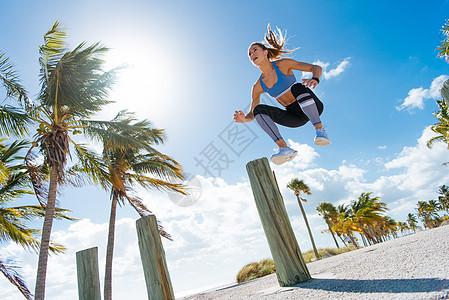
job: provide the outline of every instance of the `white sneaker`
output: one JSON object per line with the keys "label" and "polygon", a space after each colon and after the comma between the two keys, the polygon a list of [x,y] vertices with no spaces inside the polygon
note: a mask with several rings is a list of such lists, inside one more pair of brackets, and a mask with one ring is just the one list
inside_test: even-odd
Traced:
{"label": "white sneaker", "polygon": [[271,156],[271,160],[274,164],[279,165],[280,165],[295,158],[298,152],[288,147],[279,147],[276,153]]}
{"label": "white sneaker", "polygon": [[331,141],[330,141],[328,136],[324,129],[325,128],[320,128],[316,130],[316,136],[314,140],[314,143],[319,146],[323,146],[331,144]]}

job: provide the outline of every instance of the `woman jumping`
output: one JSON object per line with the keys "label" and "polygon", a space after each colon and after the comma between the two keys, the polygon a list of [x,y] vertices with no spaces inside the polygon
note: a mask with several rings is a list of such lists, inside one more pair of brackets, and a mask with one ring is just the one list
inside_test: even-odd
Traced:
{"label": "woman jumping", "polygon": [[[309,87],[315,88],[319,82],[322,71],[320,66],[297,61],[286,58],[280,59],[283,54],[294,52],[284,49],[285,39],[281,32],[277,35],[268,27],[268,35],[264,34],[267,45],[257,42],[251,44],[249,48],[249,57],[252,63],[261,70],[262,74],[253,86],[252,91],[252,101],[250,109],[246,115],[241,111],[235,111],[234,120],[238,123],[250,122],[255,119],[262,128],[273,140],[279,148],[276,153],[271,156],[271,161],[278,165],[293,159],[297,155],[297,151],[289,148],[280,134],[276,124],[294,128],[302,126],[310,120],[316,130],[315,145],[325,146],[331,143],[321,123],[320,116],[323,111],[323,104],[312,91]],[[260,95],[265,92],[276,99],[286,109],[281,109],[276,107],[260,104]],[[302,84],[296,81],[293,70],[312,72],[312,79],[302,79]]]}

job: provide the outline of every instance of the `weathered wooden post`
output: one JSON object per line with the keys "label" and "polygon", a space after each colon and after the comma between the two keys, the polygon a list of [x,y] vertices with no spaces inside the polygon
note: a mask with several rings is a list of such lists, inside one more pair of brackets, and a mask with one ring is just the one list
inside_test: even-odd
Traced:
{"label": "weathered wooden post", "polygon": [[266,157],[249,162],[246,166],[252,189],[258,211],[268,242],[273,258],[275,264],[278,281],[280,286],[289,286],[312,279],[306,265],[294,234],[284,205],[283,200]]}
{"label": "weathered wooden post", "polygon": [[136,225],[140,252],[144,273],[148,296],[148,299],[155,300],[170,300],[175,299],[173,290],[166,262],[165,255],[158,229],[156,218],[154,215],[150,215],[141,218],[136,221]]}
{"label": "weathered wooden post", "polygon": [[77,277],[78,279],[78,292],[80,300],[101,300],[100,283],[99,279],[98,260],[98,247],[94,247],[88,249],[76,252]]}

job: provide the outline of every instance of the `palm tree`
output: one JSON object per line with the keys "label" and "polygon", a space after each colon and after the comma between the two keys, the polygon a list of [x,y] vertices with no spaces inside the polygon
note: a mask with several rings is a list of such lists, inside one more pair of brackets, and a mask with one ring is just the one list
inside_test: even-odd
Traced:
{"label": "palm tree", "polygon": [[417,224],[417,219],[415,215],[411,213],[410,212],[407,216],[407,221],[409,228],[413,230],[413,232],[416,232]]}
{"label": "palm tree", "polygon": [[336,221],[338,215],[335,207],[332,203],[326,202],[320,202],[316,209],[319,213],[324,219],[332,236],[337,248],[339,248],[339,246],[335,237],[335,235],[332,229],[332,226]]}
{"label": "palm tree", "polygon": [[303,207],[301,201],[306,201],[306,199],[302,198],[299,197],[300,193],[302,192],[308,195],[310,195],[310,188],[302,181],[304,180],[299,180],[298,178],[294,178],[288,183],[287,188],[293,190],[296,196],[306,225],[312,244],[316,259],[320,258],[316,247],[314,241],[313,236],[308,223],[307,217],[306,215]]}
{"label": "palm tree", "polygon": [[[122,204],[126,202],[130,203],[142,217],[153,213],[142,203],[140,198],[134,193],[133,187],[137,184],[145,188],[154,188],[184,193],[182,185],[169,182],[182,177],[181,167],[175,160],[153,149],[151,145],[163,143],[165,137],[163,130],[153,128],[148,120],[136,121],[133,114],[122,110],[111,122],[108,131],[133,139],[136,143],[125,148],[118,148],[107,140],[103,140],[103,151],[102,158],[97,158],[93,155],[87,156],[80,161],[81,166],[76,168],[85,173],[95,182],[100,184],[105,190],[110,191],[111,207],[107,248],[105,273],[104,300],[112,300],[112,267],[117,203]],[[159,231],[162,236],[171,240],[170,236],[164,231],[160,224]],[[90,132],[95,135],[95,132]]]}
{"label": "palm tree", "polygon": [[[345,245],[348,246],[345,241],[346,238],[349,238],[352,244],[357,248],[360,248],[353,234],[358,230],[353,221],[351,217],[350,210],[349,206],[342,204],[337,206],[337,212],[338,214],[336,223],[332,227],[332,228],[340,238]],[[345,236],[344,240],[341,236]]]}
{"label": "palm tree", "polygon": [[446,23],[441,30],[443,34],[443,35],[447,36],[441,41],[441,45],[436,49],[439,50],[438,56],[445,59],[449,64],[449,18],[448,20],[447,18]]}
{"label": "palm tree", "polygon": [[342,227],[342,221],[344,224],[344,220],[349,217],[349,206],[343,204],[339,204],[336,209],[337,211],[337,219],[335,223],[333,224],[332,228],[337,235],[346,247],[347,247],[347,245],[345,241],[341,236],[345,233],[341,231]]}
{"label": "palm tree", "polygon": [[433,217],[433,221],[434,227],[438,227],[441,223],[441,218],[437,212],[442,210],[442,207],[440,203],[436,200],[429,200],[428,202],[429,208],[432,213]]}
{"label": "palm tree", "polygon": [[[446,37],[441,41],[441,45],[436,49],[439,51],[438,55],[440,58],[444,58],[449,64],[449,19],[447,19],[446,22],[441,31]],[[442,85],[440,89],[440,92],[443,98],[446,105],[446,106],[449,105],[449,80],[446,80]]]}
{"label": "palm tree", "polygon": [[[36,282],[35,295],[36,300],[44,299],[49,244],[55,209],[55,204],[58,186],[65,181],[64,171],[71,143],[76,150],[77,155],[86,148],[75,143],[71,136],[75,134],[83,134],[87,137],[91,136],[90,131],[95,131],[109,139],[118,145],[124,145],[135,142],[128,139],[109,132],[97,124],[93,125],[89,120],[92,115],[101,110],[103,106],[109,103],[108,93],[113,83],[114,71],[103,72],[104,61],[99,58],[108,50],[98,43],[88,46],[82,43],[70,52],[65,47],[66,34],[57,21],[53,26],[44,36],[44,43],[40,48],[40,74],[41,88],[36,106],[31,117],[37,126],[37,131],[34,137],[33,145],[29,151],[26,160],[35,189],[44,186],[39,177],[39,172],[34,168],[32,163],[35,156],[33,152],[34,148],[38,148],[49,171],[49,183],[45,202],[42,194],[37,194],[38,198],[46,210],[43,226]],[[105,127],[109,122],[102,122]]]}
{"label": "palm tree", "polygon": [[441,210],[446,210],[444,211],[449,212],[449,187],[448,187],[445,185],[440,186],[440,187],[438,192],[440,196],[438,196],[438,200],[440,204]]}
{"label": "palm tree", "polygon": [[405,232],[410,228],[407,225],[407,223],[399,221],[400,222],[397,222],[398,229],[399,229],[402,235],[404,235],[404,231]]}
{"label": "palm tree", "polygon": [[418,217],[422,219],[421,220],[423,223],[425,228],[433,228],[437,226],[437,221],[436,221],[439,217],[436,211],[436,207],[428,202],[424,201],[418,201],[417,205]]}
{"label": "palm tree", "polygon": [[[25,195],[33,194],[26,167],[23,163],[23,157],[18,153],[29,145],[24,141],[15,141],[9,145],[4,144],[4,140],[0,140],[0,243],[10,241],[20,245],[27,250],[31,250],[38,251],[39,247],[38,235],[40,231],[29,227],[26,223],[38,217],[43,217],[45,212],[41,206],[18,206],[12,207],[7,204]],[[32,295],[21,276],[17,271],[17,266],[8,262],[0,257],[0,270],[9,281],[18,288],[25,298],[31,299]],[[64,248],[61,245],[51,244],[50,249],[53,253],[63,252]],[[56,218],[72,219],[62,213],[67,211],[57,208]]]}
{"label": "palm tree", "polygon": [[351,217],[359,231],[362,235],[361,236],[366,238],[369,243],[376,243],[381,241],[378,238],[376,241],[376,233],[375,228],[376,223],[382,223],[384,216],[381,214],[387,210],[385,203],[381,202],[379,197],[371,198],[371,193],[362,193],[360,197],[356,200],[352,201],[350,205],[351,209]]}
{"label": "palm tree", "polygon": [[439,111],[433,113],[439,122],[431,126],[432,131],[438,134],[437,136],[433,137],[427,142],[427,145],[430,149],[437,142],[442,142],[448,145],[449,149],[449,113],[448,106],[445,101],[441,100],[437,100],[437,104],[439,108]]}
{"label": "palm tree", "polygon": [[388,216],[384,216],[384,220],[383,229],[384,237],[394,238],[398,237],[397,236],[398,226],[398,222],[397,222],[392,218]]}

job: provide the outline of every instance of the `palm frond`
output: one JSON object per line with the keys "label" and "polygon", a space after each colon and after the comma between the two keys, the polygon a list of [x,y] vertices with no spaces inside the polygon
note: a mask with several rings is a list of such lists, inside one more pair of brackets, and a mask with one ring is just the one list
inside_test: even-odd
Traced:
{"label": "palm frond", "polygon": [[[13,210],[19,215],[21,219],[26,220],[31,220],[37,217],[41,218],[45,216],[45,209],[41,206],[19,206],[15,207],[11,207],[7,209],[12,210]],[[71,212],[70,210],[57,207],[55,209],[55,213],[54,217],[57,219],[63,219],[72,221],[79,220],[77,219],[66,215],[66,213]]]}
{"label": "palm frond", "polygon": [[[110,121],[84,120],[80,122],[80,126],[83,126],[85,131],[91,138],[100,142],[107,142],[110,140],[112,146],[116,143],[116,139],[113,138],[116,134],[128,139],[129,147],[136,148],[142,148],[148,151],[157,152],[150,144],[162,144],[164,140],[165,136],[164,130],[152,128],[151,122],[147,120],[140,121],[130,125],[132,118],[125,120],[117,120],[117,117]],[[119,148],[125,146],[118,142]],[[130,113],[126,112],[128,117]],[[110,132],[109,136],[107,132]]]}
{"label": "palm frond", "polygon": [[25,162],[32,185],[35,194],[38,200],[42,207],[46,207],[46,201],[48,197],[48,188],[46,184],[49,174],[49,170],[48,165],[44,164],[38,162],[36,155],[32,151],[34,146],[29,149],[29,150],[25,157]]}
{"label": "palm frond", "polygon": [[29,133],[29,129],[28,128],[31,121],[28,114],[16,108],[7,105],[5,106],[0,106],[0,135],[5,136],[15,135],[17,137],[22,137]]}
{"label": "palm frond", "polygon": [[80,117],[86,117],[99,110],[106,104],[111,102],[107,98],[109,92],[115,80],[115,76],[116,70],[105,72],[102,69],[104,61],[97,57],[109,50],[98,43],[85,47],[85,43],[81,43],[78,47],[71,51],[66,51],[59,59],[53,69],[48,75],[48,80],[42,84],[42,88],[38,97],[42,105],[49,107],[61,108],[66,107],[69,115]]}
{"label": "palm frond", "polygon": [[[154,214],[143,204],[143,203],[140,198],[136,197],[130,197],[128,196],[126,197],[128,201],[134,208],[139,214],[142,217]],[[157,221],[159,234],[163,237],[167,238],[168,240],[173,241],[173,240],[170,234],[166,232],[164,228],[160,223],[161,222]]]}
{"label": "palm frond", "polygon": [[25,298],[31,300],[33,296],[29,289],[28,288],[24,280],[17,270],[19,267],[15,265],[8,263],[4,262],[2,258],[0,258],[0,271],[8,280],[12,284],[17,287],[17,288],[22,294]]}
{"label": "palm frond", "polygon": [[6,55],[5,53],[0,51],[0,80],[2,84],[6,91],[6,98],[13,98],[17,99],[19,104],[23,106],[24,105],[29,102],[26,89],[21,85],[18,73],[14,68],[14,66],[10,59]]}
{"label": "palm frond", "polygon": [[183,179],[182,171],[182,167],[176,162],[162,158],[157,155],[151,153],[138,156],[135,162],[129,165],[133,171],[138,174],[145,173],[154,175],[165,180],[170,180],[174,178]]}
{"label": "palm frond", "polygon": [[[7,163],[12,161],[23,160],[24,158],[25,157],[18,156],[18,153],[29,146],[29,142],[25,140],[15,140],[17,141],[13,141],[10,145],[6,146],[2,149],[1,150],[0,157],[0,161],[6,162]],[[1,144],[4,141],[0,141]]]}
{"label": "palm frond", "polygon": [[127,136],[107,129],[91,127],[87,127],[83,129],[85,136],[97,142],[104,144],[105,148],[112,149],[143,149],[147,151],[151,152],[160,153],[152,147],[148,143],[144,143],[136,138],[131,136]]}
{"label": "palm frond", "polygon": [[[111,184],[108,179],[109,179],[108,168],[104,164],[100,156],[91,150],[84,145],[78,144],[75,147],[76,154],[79,159],[78,163],[69,169],[69,172],[73,172],[75,176],[84,178],[92,183],[98,183],[106,190],[110,188]],[[85,176],[80,176],[80,173],[87,175]]]}
{"label": "palm frond", "polygon": [[12,241],[28,250],[32,249],[36,251],[39,249],[39,244],[36,238],[36,236],[39,231],[35,229],[32,229],[25,227],[20,219],[20,214],[16,210],[8,208],[0,208],[0,241]]}
{"label": "palm frond", "polygon": [[44,36],[44,43],[39,49],[40,56],[39,59],[39,63],[41,67],[40,72],[40,79],[44,86],[49,86],[51,78],[50,76],[56,68],[59,61],[62,57],[65,50],[65,41],[67,37],[67,33],[65,29],[61,27],[59,21],[56,21],[52,27],[47,32]]}
{"label": "palm frond", "polygon": [[446,23],[441,30],[442,34],[446,37],[441,41],[441,45],[437,48],[438,52],[439,50],[438,57],[446,59],[447,62],[449,62],[449,18],[448,20],[447,18]]}
{"label": "palm frond", "polygon": [[173,183],[163,180],[142,175],[143,174],[128,174],[127,180],[131,183],[129,184],[137,183],[143,187],[147,189],[154,189],[166,191],[170,191],[180,193],[186,195],[185,187],[183,184]]}

